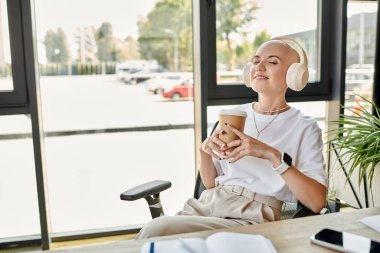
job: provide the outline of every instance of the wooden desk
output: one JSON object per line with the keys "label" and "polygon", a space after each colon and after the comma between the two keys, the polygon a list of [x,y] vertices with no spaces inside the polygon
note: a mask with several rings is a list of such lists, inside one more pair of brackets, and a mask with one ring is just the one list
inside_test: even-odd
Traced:
{"label": "wooden desk", "polygon": [[[272,241],[278,252],[284,253],[307,252],[334,252],[334,251],[312,244],[309,239],[310,236],[323,228],[331,228],[337,230],[349,232],[368,237],[380,242],[380,234],[358,221],[364,217],[380,214],[380,206],[374,208],[364,209],[356,211],[344,212],[300,218],[268,223],[264,224],[208,231],[183,234],[180,237],[200,237],[204,238],[216,232],[226,231],[243,233],[258,234],[262,234]],[[140,252],[140,246],[148,240],[126,240],[88,246],[75,247],[57,250],[43,252],[84,252],[95,253],[106,252],[119,253]],[[179,235],[171,236],[158,237],[154,240],[164,240],[176,238]]]}

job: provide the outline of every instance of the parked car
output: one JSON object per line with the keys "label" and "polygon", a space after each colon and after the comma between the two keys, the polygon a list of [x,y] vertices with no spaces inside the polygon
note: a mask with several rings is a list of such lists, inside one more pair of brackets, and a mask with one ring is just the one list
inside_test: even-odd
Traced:
{"label": "parked car", "polygon": [[129,74],[132,74],[138,72],[142,70],[141,68],[133,67],[127,67],[121,66],[116,69],[116,74],[118,79],[122,81],[125,81],[125,76]]}
{"label": "parked car", "polygon": [[166,70],[163,68],[148,68],[144,69],[141,69],[143,70],[133,73],[127,73],[125,76],[124,74],[123,81],[127,84],[137,84],[152,78],[158,77]]}
{"label": "parked car", "polygon": [[177,101],[181,100],[185,98],[192,99],[194,95],[194,92],[193,79],[190,79],[184,82],[179,85],[176,85],[172,88],[168,90],[164,90],[162,94],[163,97],[166,98],[173,99],[171,100]]}
{"label": "parked car", "polygon": [[349,69],[374,69],[374,64],[353,64],[351,65],[350,65],[346,68]]}
{"label": "parked car", "polygon": [[116,67],[116,75],[118,79],[125,82],[129,82],[130,80],[130,76],[136,73],[143,71],[155,69],[160,69],[161,67],[157,62],[156,60],[149,60],[151,61],[145,60],[130,60],[120,63],[118,63]]}
{"label": "parked car", "polygon": [[355,87],[360,87],[361,84],[366,84],[372,81],[373,79],[374,69],[346,69],[346,78],[345,76],[346,84],[346,90],[351,90]]}
{"label": "parked car", "polygon": [[346,68],[345,85],[345,99],[352,102],[355,100],[355,94],[360,94],[364,95],[370,91],[373,84],[373,79],[374,69],[372,68],[365,68],[361,69],[357,68],[348,68],[347,70]]}
{"label": "parked car", "polygon": [[184,82],[191,78],[191,73],[172,73],[166,72],[168,73],[164,73],[160,76],[149,79],[141,83],[142,84],[144,85],[149,92],[153,92],[155,94],[161,94],[164,90],[168,90],[172,88],[176,85],[179,85]]}

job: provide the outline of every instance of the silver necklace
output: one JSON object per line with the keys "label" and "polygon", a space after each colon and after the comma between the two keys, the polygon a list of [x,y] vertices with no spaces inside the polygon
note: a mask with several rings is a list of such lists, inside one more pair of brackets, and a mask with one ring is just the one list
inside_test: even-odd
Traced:
{"label": "silver necklace", "polygon": [[[260,130],[258,128],[255,117],[255,110],[253,105],[253,116],[255,127],[257,131],[257,135],[256,139],[259,139],[260,134],[281,114],[279,113],[265,126]],[[287,106],[278,110],[274,111],[263,111],[266,112],[280,112],[284,110],[289,108],[288,104]]]}
{"label": "silver necklace", "polygon": [[289,107],[289,105],[286,105],[286,106],[277,110],[272,110],[274,111],[269,110],[265,111],[262,111],[263,114],[268,113],[278,113],[288,109]]}

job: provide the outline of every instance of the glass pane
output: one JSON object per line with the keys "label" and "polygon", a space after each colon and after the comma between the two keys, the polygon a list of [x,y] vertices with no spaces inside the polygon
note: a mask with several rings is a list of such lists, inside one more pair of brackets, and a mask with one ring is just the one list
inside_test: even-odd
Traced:
{"label": "glass pane", "polygon": [[151,220],[148,207],[144,200],[132,202],[121,201],[119,196],[124,191],[139,184],[158,179],[172,181],[173,187],[162,194],[165,213],[174,214],[181,209],[186,199],[192,196],[195,181],[193,93],[192,68],[192,24],[191,1],[185,0],[150,0],[132,1],[118,0],[100,1],[86,0],[78,1],[56,0],[36,0],[36,22],[41,79],[43,116],[46,139],[45,144],[52,232],[63,232],[140,224]]}
{"label": "glass pane", "polygon": [[[361,106],[370,111],[372,110],[368,103],[365,103],[362,98],[372,99],[373,85],[374,63],[376,32],[377,8],[377,2],[364,2],[359,3],[355,2],[349,2],[347,10],[347,43],[346,76],[345,99],[345,105],[350,108],[355,112],[359,112],[363,110]],[[350,110],[345,110],[345,114],[352,114]]]}
{"label": "glass pane", "polygon": [[[372,99],[373,93],[373,82],[376,40],[377,6],[377,2],[359,1],[361,2],[349,1],[347,8],[347,33],[345,83],[346,83],[345,92],[345,106],[344,115],[362,114],[363,110],[372,111],[372,107],[362,99]],[[331,182],[334,182],[333,187],[335,193],[338,198],[356,207],[360,207],[351,188],[347,183],[342,169],[337,170],[339,163],[335,162],[332,166]],[[359,176],[355,170],[350,177],[353,187],[362,205],[365,206],[365,191],[362,183],[360,186],[357,184]],[[374,181],[375,189],[370,190],[369,205],[378,205],[380,197],[378,188],[378,177],[375,176]],[[348,173],[349,164],[345,164],[345,169]]]}
{"label": "glass pane", "polygon": [[217,51],[217,82],[219,85],[236,83],[242,83],[241,74],[241,70],[245,63],[250,60],[252,56],[259,46],[265,41],[273,37],[284,36],[296,39],[303,47],[306,51],[309,61],[309,71],[310,75],[309,82],[319,81],[319,68],[318,27],[318,0],[260,0],[256,1],[230,0],[216,0]]}
{"label": "glass pane", "polygon": [[0,92],[13,91],[14,87],[13,86],[11,66],[11,59],[9,37],[8,17],[7,10],[7,5],[6,0],[0,0]]}
{"label": "glass pane", "polygon": [[36,181],[33,151],[33,145],[31,137],[31,125],[30,118],[25,115],[19,115],[15,116],[0,116],[0,151],[1,155],[0,164],[0,201],[1,205],[0,212],[0,240],[9,237],[24,236],[40,234],[40,229],[39,214],[36,185]]}

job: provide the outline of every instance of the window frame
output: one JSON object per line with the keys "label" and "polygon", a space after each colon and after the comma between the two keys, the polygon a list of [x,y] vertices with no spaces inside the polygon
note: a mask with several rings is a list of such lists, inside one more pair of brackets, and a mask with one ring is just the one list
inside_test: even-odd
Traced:
{"label": "window frame", "polygon": [[[243,86],[234,85],[233,94],[229,93],[229,86],[221,86],[215,95],[213,89],[208,90],[209,86],[216,85],[216,55],[215,32],[212,28],[215,23],[215,8],[210,8],[215,0],[192,0],[196,7],[193,7],[194,23],[193,29],[195,36],[193,42],[195,46],[194,57],[195,90],[197,93],[194,97],[194,103],[196,113],[195,126],[206,131],[196,133],[196,140],[202,134],[207,135],[207,113],[200,113],[199,111],[207,112],[207,105],[218,105],[240,103],[254,99],[254,95],[247,96],[247,89]],[[339,9],[335,8],[345,6],[345,0],[334,1],[320,0],[321,9],[321,35],[320,39],[321,45],[320,50],[322,66],[320,83],[325,87],[322,94],[306,93],[288,94],[289,101],[338,100],[344,98],[344,61],[342,61],[345,50],[345,38],[340,42],[341,28],[344,31],[346,25],[344,21],[345,8]],[[4,114],[4,110],[10,111],[10,107],[20,108],[17,114],[22,114],[29,103],[27,96],[26,78],[25,68],[34,64],[34,59],[27,59],[24,48],[28,42],[28,48],[33,47],[30,42],[35,40],[32,33],[25,33],[32,24],[33,16],[28,15],[28,9],[33,7],[33,0],[23,1],[24,6],[23,11],[25,16],[21,17],[21,0],[7,0],[8,10],[8,19],[11,15],[14,21],[9,22],[11,47],[13,80],[15,91],[18,84],[22,88],[25,96],[23,99],[18,100],[16,96],[6,100],[2,99],[12,94],[0,93],[0,114]],[[71,237],[60,238],[52,236],[52,241],[63,241],[69,239],[87,238],[88,235],[99,236],[115,235],[119,232],[123,234],[132,231],[128,229],[124,231],[109,228],[101,233],[91,231],[87,234],[75,234]],[[49,229],[40,236],[32,236],[24,245],[34,243],[38,245],[42,242],[49,244],[50,236]],[[380,49],[376,47],[375,74],[374,81],[379,80],[378,62]],[[21,238],[11,238],[9,245],[14,246],[17,242],[22,245]],[[378,102],[380,86],[374,85],[374,95]],[[42,226],[46,228],[48,223],[45,213],[42,218]],[[377,19],[377,40],[379,40],[380,19]],[[37,191],[41,192],[44,182],[39,182],[40,187]],[[33,131],[37,132],[43,128],[36,126]],[[33,99],[30,104],[36,106]],[[211,17],[212,9],[214,9],[213,17]],[[29,79],[33,79],[33,75],[29,75]],[[46,205],[45,201],[39,205]],[[37,117],[34,112],[33,119]],[[44,155],[39,152],[37,156]],[[5,245],[0,242],[0,247]],[[32,95],[33,87],[30,87]],[[378,5],[378,12],[380,9],[380,5]],[[201,97],[199,91],[203,92]],[[195,100],[199,100],[196,105]],[[210,22],[213,18],[214,23]]]}
{"label": "window frame", "polygon": [[[27,56],[24,50],[24,39],[22,25],[22,14],[20,1],[6,0],[7,2],[8,23],[10,44],[11,62],[13,89],[12,91],[0,91],[0,104],[1,114],[13,114],[13,112],[17,114],[22,112],[27,113],[29,104],[26,77],[25,60]],[[24,108],[24,110],[8,110],[11,108]],[[5,113],[5,108],[9,108],[8,109]]]}
{"label": "window frame", "polygon": [[[206,80],[209,80],[206,85],[202,81],[202,85],[207,87],[207,92],[205,92],[206,87],[202,88],[202,93],[207,93],[207,105],[220,105],[245,103],[257,99],[257,94],[253,92],[244,85],[239,85],[235,84],[229,85],[217,85],[216,76],[217,71],[216,67],[217,63],[216,50],[216,12],[215,1],[208,1],[206,13],[211,24],[204,27],[207,37],[203,38],[208,42],[204,44],[207,60],[206,62],[208,71]],[[318,0],[318,31],[317,38],[318,52],[320,56],[319,60],[320,64],[320,81],[310,83],[300,92],[298,92],[288,89],[287,94],[287,101],[291,102],[312,101],[323,101],[332,99],[331,93],[332,89],[331,74],[331,69],[329,65],[331,59],[329,39],[331,31],[331,3],[327,0]]]}
{"label": "window frame", "polygon": [[[380,49],[378,45],[375,49],[374,75],[373,95],[372,96],[374,101],[376,105],[380,106],[380,85],[375,85],[380,82],[380,69],[379,71],[380,65]],[[375,45],[377,45],[380,41],[380,20],[379,15],[380,7],[380,3],[378,0],[377,4],[378,4],[377,12],[376,31],[376,40]],[[375,115],[375,111],[371,112]]]}

